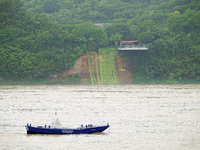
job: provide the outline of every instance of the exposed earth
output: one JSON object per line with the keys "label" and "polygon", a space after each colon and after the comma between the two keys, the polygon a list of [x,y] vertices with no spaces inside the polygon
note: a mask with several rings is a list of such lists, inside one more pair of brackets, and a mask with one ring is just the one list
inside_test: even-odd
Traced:
{"label": "exposed earth", "polygon": [[[76,60],[76,61],[73,67],[69,70],[67,70],[61,73],[52,75],[49,77],[52,79],[57,79],[62,78],[69,75],[79,74],[81,77],[82,84],[86,84],[90,83],[90,75],[89,71],[88,64],[87,56],[85,55],[81,56]],[[132,79],[131,78],[131,73],[129,72],[130,68],[129,63],[126,59],[118,55],[120,54],[116,53],[115,60],[116,67],[117,73],[120,83],[121,84],[130,84]],[[95,66],[94,63],[94,54],[95,53],[91,52],[91,57],[92,65]]]}

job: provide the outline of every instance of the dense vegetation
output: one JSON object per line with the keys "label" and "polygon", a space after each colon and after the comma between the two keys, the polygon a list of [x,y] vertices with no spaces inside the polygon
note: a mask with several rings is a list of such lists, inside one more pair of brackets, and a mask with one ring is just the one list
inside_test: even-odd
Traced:
{"label": "dense vegetation", "polygon": [[[127,56],[136,64],[133,73],[144,79],[151,80],[158,79],[182,81],[183,80],[200,80],[200,3],[196,0],[102,0],[10,0],[0,0],[0,76],[5,78],[14,79],[24,79],[33,80],[47,77],[52,74],[72,67],[76,59],[81,55],[89,51],[94,51],[98,52],[99,48],[117,45],[120,40],[137,40],[141,43],[145,43],[149,49],[147,53],[135,52]],[[92,25],[95,23],[113,23],[102,28]]]}

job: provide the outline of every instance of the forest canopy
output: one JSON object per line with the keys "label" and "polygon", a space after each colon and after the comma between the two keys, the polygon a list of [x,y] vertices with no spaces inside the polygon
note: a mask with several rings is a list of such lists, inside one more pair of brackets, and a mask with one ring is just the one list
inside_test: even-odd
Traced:
{"label": "forest canopy", "polygon": [[[149,80],[153,79],[172,80],[200,80],[200,3],[196,0],[102,0],[0,0],[0,76],[5,78],[14,79],[26,79],[31,80],[45,78],[52,74],[71,68],[78,57],[89,51],[98,51],[99,48],[105,47],[116,46],[120,40],[135,40],[148,46],[149,51],[145,53],[137,52],[128,56],[136,66],[133,70],[133,74],[137,74],[143,78]],[[94,25],[97,23],[110,23],[102,28]]]}

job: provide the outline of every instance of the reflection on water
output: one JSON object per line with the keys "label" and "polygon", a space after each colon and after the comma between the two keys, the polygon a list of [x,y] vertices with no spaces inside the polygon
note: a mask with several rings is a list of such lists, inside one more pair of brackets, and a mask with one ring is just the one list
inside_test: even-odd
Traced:
{"label": "reflection on water", "polygon": [[[147,150],[151,149],[156,150],[200,150],[200,144],[200,85],[125,85],[121,86],[0,86],[0,149],[72,149],[76,150],[81,149],[96,149],[94,150],[111,149],[138,149]],[[62,123],[67,127],[78,127],[82,124],[92,124],[101,125],[109,123],[112,126],[104,132],[99,134],[79,135],[27,135],[24,126],[28,123],[35,125],[41,125],[50,124],[56,111]]]}

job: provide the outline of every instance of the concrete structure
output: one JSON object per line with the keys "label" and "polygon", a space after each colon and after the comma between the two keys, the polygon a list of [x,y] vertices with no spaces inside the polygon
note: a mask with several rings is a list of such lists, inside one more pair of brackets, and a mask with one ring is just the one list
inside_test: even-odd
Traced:
{"label": "concrete structure", "polygon": [[148,48],[147,47],[143,45],[144,46],[138,45],[138,41],[134,40],[136,41],[120,41],[120,47],[117,49],[120,51],[126,50],[124,51],[129,50],[127,51],[134,50],[148,50]]}
{"label": "concrete structure", "polygon": [[93,25],[100,27],[104,28],[102,27],[113,24],[111,23],[96,23]]}

